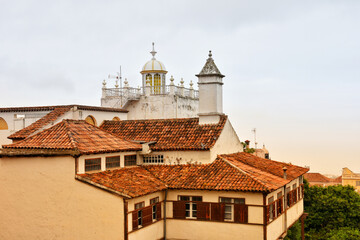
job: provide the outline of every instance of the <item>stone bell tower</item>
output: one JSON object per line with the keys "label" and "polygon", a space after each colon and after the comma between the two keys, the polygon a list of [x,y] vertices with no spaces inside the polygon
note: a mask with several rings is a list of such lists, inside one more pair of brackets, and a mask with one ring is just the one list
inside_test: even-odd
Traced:
{"label": "stone bell tower", "polygon": [[221,74],[214,62],[211,51],[209,51],[209,57],[206,62],[200,73],[196,75],[198,77],[199,95],[199,124],[215,124],[219,122],[221,114],[223,115],[222,91],[222,87],[223,83],[222,78],[226,76]]}

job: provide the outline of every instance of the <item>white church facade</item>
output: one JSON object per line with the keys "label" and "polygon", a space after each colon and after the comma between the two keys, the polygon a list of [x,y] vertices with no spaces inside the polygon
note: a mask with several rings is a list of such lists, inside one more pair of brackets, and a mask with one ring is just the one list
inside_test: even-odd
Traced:
{"label": "white church facade", "polygon": [[[303,215],[303,199],[304,195],[303,176],[309,169],[285,163],[258,157],[243,151],[243,146],[227,115],[223,114],[222,89],[224,76],[215,65],[211,52],[202,70],[197,74],[199,90],[176,86],[170,78],[170,85],[166,83],[166,69],[163,63],[155,59],[156,52],[153,48],[151,60],[145,64],[141,72],[143,87],[139,89],[130,88],[125,80],[123,87],[108,88],[103,83],[101,107],[75,105],[13,108],[0,108],[0,117],[8,128],[1,130],[9,139],[5,141],[1,138],[0,159],[0,223],[4,227],[0,233],[0,239],[107,239],[111,240],[162,239],[255,239],[270,240],[283,239],[288,229]],[[26,120],[26,116],[38,116],[31,122]]]}

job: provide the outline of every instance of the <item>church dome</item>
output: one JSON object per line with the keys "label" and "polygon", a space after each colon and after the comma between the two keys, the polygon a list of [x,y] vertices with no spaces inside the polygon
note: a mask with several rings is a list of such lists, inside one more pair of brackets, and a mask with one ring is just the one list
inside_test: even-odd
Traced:
{"label": "church dome", "polygon": [[154,49],[154,42],[153,44],[153,48],[151,52],[150,52],[152,55],[153,56],[151,60],[145,63],[145,64],[142,69],[141,73],[167,73],[165,66],[162,62],[157,60],[155,57],[156,53],[157,53]]}
{"label": "church dome", "polygon": [[163,63],[155,59],[149,60],[151,61],[146,62],[142,69],[142,72],[162,72],[166,71],[166,69]]}

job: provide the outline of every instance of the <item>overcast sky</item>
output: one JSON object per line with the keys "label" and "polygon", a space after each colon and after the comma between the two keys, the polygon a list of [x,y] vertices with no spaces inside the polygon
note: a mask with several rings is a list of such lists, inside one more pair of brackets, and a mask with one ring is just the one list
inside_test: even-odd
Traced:
{"label": "overcast sky", "polygon": [[[251,129],[256,128],[259,145],[265,143],[272,159],[311,167],[312,172],[340,174],[343,167],[348,167],[356,172],[360,171],[360,1],[311,0],[307,1],[253,1],[208,1],[112,1],[108,0],[96,1],[16,1],[0,0],[0,107],[70,104],[100,105],[102,80],[122,66],[123,76],[128,78],[131,86],[140,86],[140,72],[144,63],[151,58],[151,43],[155,42],[158,60],[164,63],[168,71],[168,78],[173,75],[177,84],[183,77],[187,86],[190,80],[197,81],[195,74],[199,73],[206,60],[208,51],[212,49],[214,61],[224,76],[224,108],[241,140],[254,139]],[[113,80],[107,86],[114,86]]]}

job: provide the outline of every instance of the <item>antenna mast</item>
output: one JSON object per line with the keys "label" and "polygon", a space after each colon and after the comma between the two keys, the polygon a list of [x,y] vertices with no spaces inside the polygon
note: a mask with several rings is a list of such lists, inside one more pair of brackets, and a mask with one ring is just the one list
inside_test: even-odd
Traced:
{"label": "antenna mast", "polygon": [[257,149],[257,145],[256,136],[256,128],[252,129],[252,130],[254,134],[254,139],[255,149]]}

